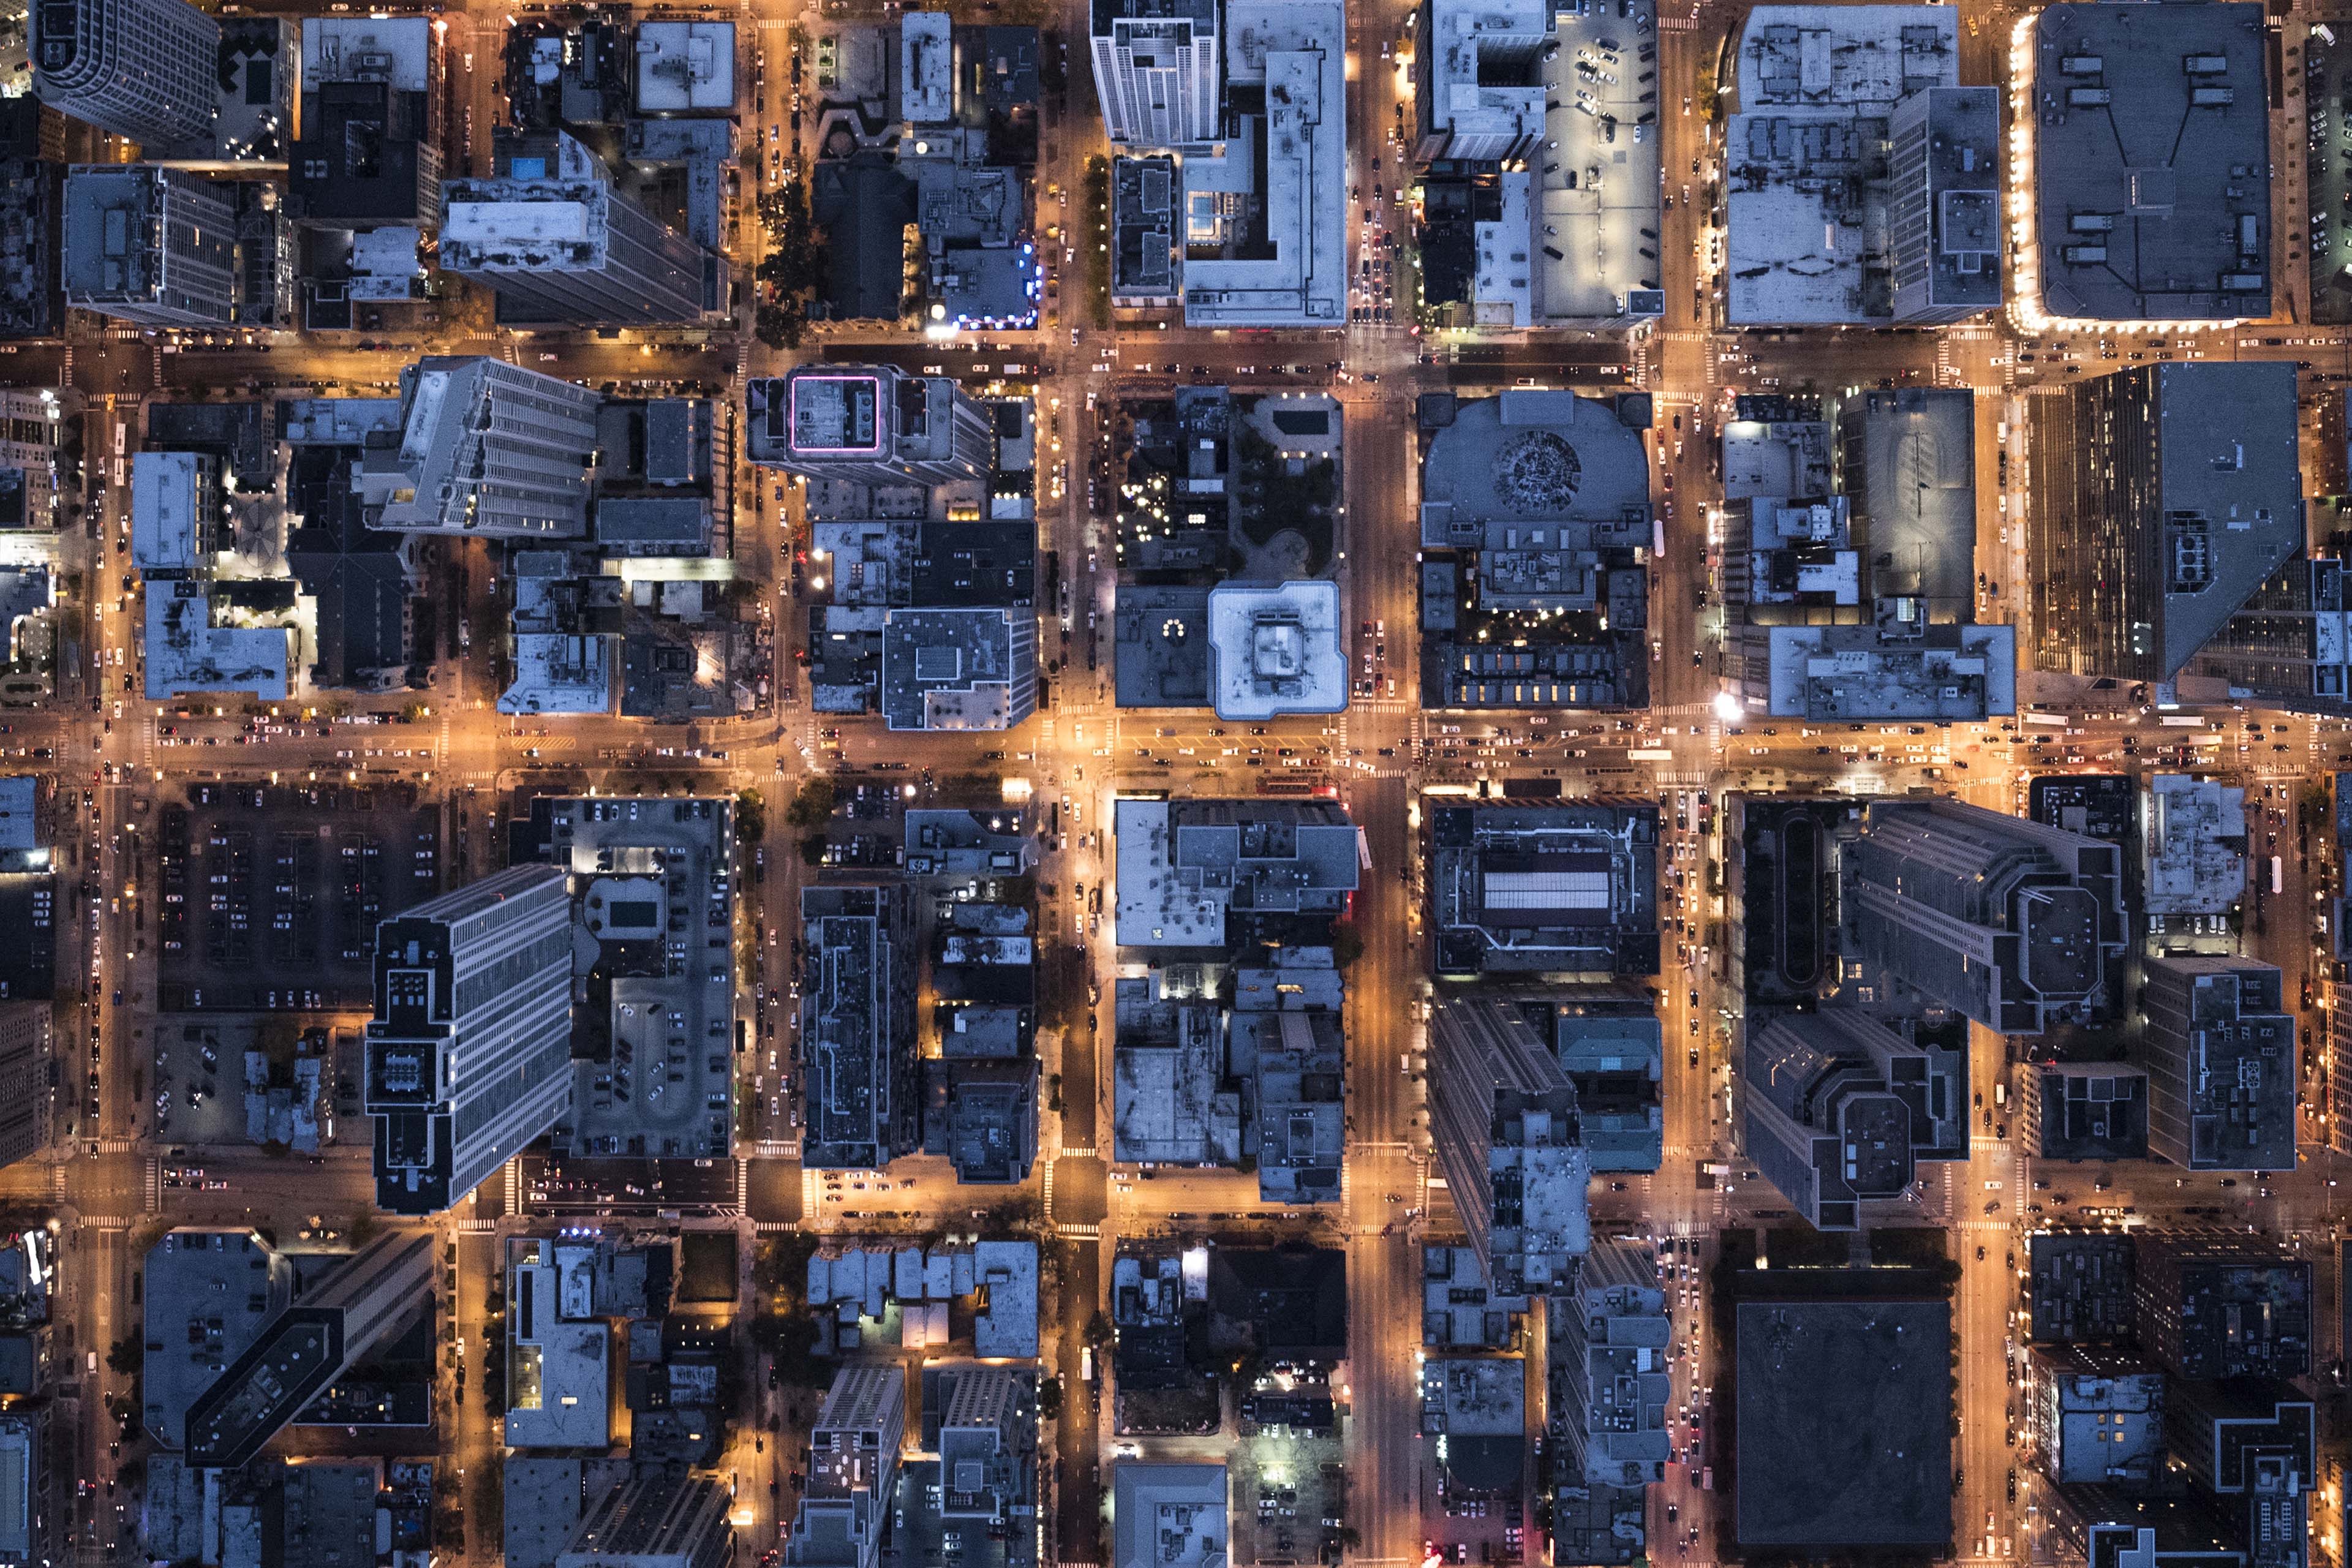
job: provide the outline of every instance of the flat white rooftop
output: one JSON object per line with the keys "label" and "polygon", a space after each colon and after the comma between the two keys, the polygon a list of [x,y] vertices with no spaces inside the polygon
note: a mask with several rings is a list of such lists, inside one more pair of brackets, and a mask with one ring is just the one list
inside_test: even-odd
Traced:
{"label": "flat white rooftop", "polygon": [[1327,581],[1299,581],[1275,584],[1225,583],[1213,589],[1209,597],[1210,686],[1213,706],[1221,719],[1255,721],[1289,714],[1327,714],[1344,710],[1348,697],[1348,669],[1338,584]]}

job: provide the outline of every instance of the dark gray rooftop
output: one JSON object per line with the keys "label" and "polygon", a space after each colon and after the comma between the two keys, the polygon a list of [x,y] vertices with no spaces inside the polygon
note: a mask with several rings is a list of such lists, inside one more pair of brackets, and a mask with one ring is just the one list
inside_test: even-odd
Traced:
{"label": "dark gray rooftop", "polygon": [[1737,1532],[1743,1548],[1937,1547],[1952,1541],[1949,1306],[1942,1301],[1748,1300],[1737,1308],[1738,1385]]}
{"label": "dark gray rooftop", "polygon": [[2253,4],[2183,3],[2158,5],[2053,4],[2036,21],[2033,89],[2038,255],[2042,308],[2061,318],[2149,320],[2260,318],[2270,313],[2271,195],[2263,8]]}

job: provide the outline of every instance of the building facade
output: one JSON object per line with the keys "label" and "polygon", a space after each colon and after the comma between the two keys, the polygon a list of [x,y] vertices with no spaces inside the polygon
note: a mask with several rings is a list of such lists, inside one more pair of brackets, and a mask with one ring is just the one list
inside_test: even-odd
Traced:
{"label": "building facade", "polygon": [[546,1133],[569,1105],[572,930],[567,877],[553,866],[516,866],[382,922],[376,934],[374,1016],[365,1034],[364,1109],[375,1120],[374,1161],[378,1206],[395,1214],[424,1215],[446,1211],[526,1145]]}
{"label": "building facade", "polygon": [[1219,0],[1092,0],[1090,42],[1097,87],[1108,140],[1118,145],[1171,149],[1215,142],[1221,123],[1223,66]]}

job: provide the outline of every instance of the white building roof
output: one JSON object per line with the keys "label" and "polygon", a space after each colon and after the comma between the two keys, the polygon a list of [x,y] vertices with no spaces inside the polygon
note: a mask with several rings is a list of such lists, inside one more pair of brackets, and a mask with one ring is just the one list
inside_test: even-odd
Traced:
{"label": "white building roof", "polygon": [[636,63],[635,89],[638,110],[648,113],[692,111],[722,112],[734,108],[735,28],[730,22],[649,21],[639,24],[635,36]]}
{"label": "white building roof", "polygon": [[142,573],[161,571],[193,572],[213,564],[209,560],[199,560],[198,521],[202,510],[203,458],[193,452],[141,452],[132,458],[131,549],[133,563]]}
{"label": "white building roof", "polygon": [[[1259,191],[1272,257],[1256,259],[1204,258],[1186,261],[1184,286],[1188,326],[1266,327],[1345,324],[1347,302],[1345,14],[1333,0],[1237,0],[1227,11],[1227,79],[1234,84],[1264,86],[1267,113],[1255,132],[1262,137],[1265,188]],[[1226,142],[1224,154],[1191,157],[1183,163],[1188,231],[1220,192],[1248,188],[1261,162],[1250,136]]]}
{"label": "white building roof", "polygon": [[1221,719],[1254,721],[1288,714],[1339,712],[1348,705],[1348,669],[1338,584],[1328,581],[1300,581],[1274,584],[1223,583],[1209,595],[1209,652],[1212,700]]}
{"label": "white building roof", "polygon": [[301,84],[306,89],[331,81],[385,79],[395,92],[429,91],[433,23],[421,16],[404,17],[352,16],[308,17],[300,22],[302,45]]}

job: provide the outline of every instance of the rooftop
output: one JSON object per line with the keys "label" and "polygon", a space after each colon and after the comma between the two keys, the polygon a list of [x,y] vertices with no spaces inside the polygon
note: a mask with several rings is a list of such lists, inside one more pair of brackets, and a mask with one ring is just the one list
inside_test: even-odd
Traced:
{"label": "rooftop", "polygon": [[1155,1464],[1122,1458],[1115,1463],[1113,1479],[1114,1531],[1111,1568],[1223,1568],[1230,1542],[1226,1467],[1222,1464]]}
{"label": "rooftop", "polygon": [[291,694],[295,632],[285,626],[243,626],[216,624],[212,587],[197,583],[173,582],[151,584],[146,592],[143,648],[146,658],[144,690],[150,700],[167,700],[198,693],[242,692],[266,701],[283,700]]}
{"label": "rooftop", "polygon": [[1429,874],[1439,970],[1445,973],[1655,973],[1658,963],[1657,883],[1657,812],[1655,806],[1596,801],[1537,805],[1437,805],[1430,813],[1433,848]]}
{"label": "rooftop", "polygon": [[1116,933],[1119,945],[1144,947],[1225,946],[1229,915],[1338,913],[1358,885],[1358,836],[1353,824],[1338,805],[1322,801],[1227,800],[1196,798],[1182,800],[1120,799],[1114,805],[1117,876]]}
{"label": "rooftop", "polygon": [[1884,621],[1879,626],[1783,626],[1738,627],[1733,643],[1745,651],[1750,669],[1745,698],[1751,711],[1759,710],[1753,668],[1760,640],[1768,670],[1762,713],[1833,721],[1911,721],[1942,724],[1972,722],[2015,712],[2015,627],[2008,626],[1923,626]]}
{"label": "rooftop", "polygon": [[1333,0],[1232,0],[1224,18],[1227,86],[1262,88],[1265,115],[1245,118],[1218,153],[1190,156],[1182,163],[1187,247],[1183,292],[1189,326],[1235,328],[1343,325],[1348,302],[1345,13]]}
{"label": "rooftop", "polygon": [[222,513],[221,468],[217,460],[193,451],[138,452],[131,458],[131,558],[141,574],[188,577],[210,574],[221,542],[217,536]]}
{"label": "rooftop", "polygon": [[1292,714],[1327,714],[1343,711],[1348,700],[1348,668],[1339,584],[1326,579],[1272,585],[1227,582],[1211,591],[1206,605],[1210,683],[1218,717],[1232,721],[1255,721]]}
{"label": "rooftop", "polygon": [[735,26],[722,21],[640,21],[635,30],[636,59],[635,91],[637,110],[643,114],[723,113],[735,107]]}
{"label": "rooftop", "polygon": [[1737,1531],[1744,1548],[1943,1547],[1956,1537],[1951,1491],[1950,1308],[1943,1301],[1747,1301],[1737,1306]]}
{"label": "rooftop", "polygon": [[1225,1016],[1213,994],[1167,994],[1163,973],[1156,970],[1144,975],[1120,977],[1114,982],[1114,1159],[1155,1163],[1196,1164],[1233,1161],[1241,1154],[1238,1091],[1225,1089]]}
{"label": "rooftop", "polygon": [[2158,773],[2148,777],[2142,797],[2142,874],[2144,910],[2150,915],[2224,913],[2245,894],[2247,831],[2243,788],[2223,785],[2217,780],[2178,773]]}
{"label": "rooftop", "polygon": [[1751,9],[1738,42],[1738,87],[1741,111],[1773,106],[1874,106],[1885,110],[1915,90],[1954,82],[1958,69],[1958,20],[1950,8],[1928,5],[1766,5]]}
{"label": "rooftop", "polygon": [[509,1447],[604,1449],[610,1439],[609,1386],[610,1330],[606,1323],[564,1310],[565,1286],[553,1243],[543,1239],[517,1237],[508,1243],[508,1398],[502,1432]]}
{"label": "rooftop", "polygon": [[186,1412],[289,1300],[294,1288],[294,1264],[248,1230],[182,1227],[166,1233],[149,1251],[144,1261],[144,1336],[149,1346],[142,1379],[145,1426],[159,1442],[177,1450],[184,1441]]}
{"label": "rooftop", "polygon": [[1034,615],[1026,608],[893,608],[884,615],[882,639],[881,709],[891,731],[1001,731],[1016,727],[1035,709]]}
{"label": "rooftop", "polygon": [[2027,289],[2053,317],[2150,321],[2261,318],[2271,313],[2271,174],[2263,12],[2255,4],[2168,4],[2159,14],[2127,4],[2052,4],[2033,22],[2032,154],[2038,238]]}

